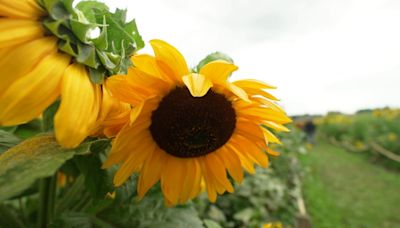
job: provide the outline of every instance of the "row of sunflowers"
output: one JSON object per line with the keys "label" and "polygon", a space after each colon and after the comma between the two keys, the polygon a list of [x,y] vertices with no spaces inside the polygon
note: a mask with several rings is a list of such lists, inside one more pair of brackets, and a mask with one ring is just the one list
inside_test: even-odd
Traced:
{"label": "row of sunflowers", "polygon": [[[94,1],[81,1],[75,5],[72,0],[1,0],[0,5],[0,227],[164,227],[281,227],[280,221],[293,226],[296,207],[294,203],[298,193],[298,169],[292,156],[277,160],[279,153],[273,144],[282,144],[276,133],[290,131],[285,125],[292,121],[277,103],[278,99],[267,91],[276,87],[257,80],[242,80],[231,82],[228,77],[238,69],[230,57],[217,52],[206,57],[191,69],[181,53],[169,43],[156,39],[149,42],[155,54],[138,53],[146,45],[140,35],[135,21],[126,21],[127,10],[111,11],[105,4]],[[288,148],[279,150],[298,151],[298,144],[288,138]]]}
{"label": "row of sunflowers", "polygon": [[[317,119],[318,128],[320,133],[342,143],[351,150],[363,152],[371,152],[380,159],[385,160],[394,160],[384,155],[386,150],[388,154],[393,154],[392,158],[396,159],[396,156],[400,156],[400,109],[380,108],[382,109],[367,110],[361,111],[353,115],[347,115],[335,113],[328,114],[327,116]],[[383,154],[378,153],[383,150]],[[399,162],[394,161],[394,164]]]}

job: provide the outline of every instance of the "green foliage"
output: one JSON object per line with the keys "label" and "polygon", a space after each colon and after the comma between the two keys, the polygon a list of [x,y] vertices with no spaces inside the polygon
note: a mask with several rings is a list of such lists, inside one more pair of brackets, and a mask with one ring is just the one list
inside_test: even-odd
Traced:
{"label": "green foliage", "polygon": [[[373,152],[373,151],[369,146],[371,142],[375,142],[393,153],[400,155],[400,111],[391,109],[379,109],[369,112],[360,112],[354,115],[343,115],[339,114],[329,115],[321,119],[318,129],[319,129],[319,133],[328,137],[333,137],[337,140],[351,144],[355,150]],[[375,157],[377,156],[382,161],[384,165],[391,167],[398,167],[396,163],[389,160],[385,157],[375,153],[370,154]]]}
{"label": "green foliage", "polygon": [[[134,20],[126,22],[126,10],[117,9],[114,13],[110,12],[108,7],[103,3],[95,1],[82,1],[77,4],[75,8],[72,5],[72,1],[52,0],[42,0],[42,6],[49,12],[49,16],[44,21],[44,25],[48,31],[60,39],[59,46],[60,50],[74,57],[76,61],[87,66],[89,69],[91,79],[93,83],[102,83],[107,76],[118,74],[126,74],[129,66],[131,66],[130,56],[136,51],[144,47],[144,43],[140,35]],[[99,35],[93,38],[91,34],[97,30],[99,31]]]}
{"label": "green foliage", "polygon": [[74,154],[74,150],[66,150],[61,148],[56,142],[54,136],[43,135],[25,141],[22,143],[12,148],[0,155],[0,164],[1,162],[0,171],[0,202],[13,196],[21,192],[30,186],[38,178],[50,176],[67,160],[71,158]]}
{"label": "green foliage", "polygon": [[0,154],[10,148],[18,144],[18,143],[22,140],[13,134],[9,132],[4,130],[0,130]]}

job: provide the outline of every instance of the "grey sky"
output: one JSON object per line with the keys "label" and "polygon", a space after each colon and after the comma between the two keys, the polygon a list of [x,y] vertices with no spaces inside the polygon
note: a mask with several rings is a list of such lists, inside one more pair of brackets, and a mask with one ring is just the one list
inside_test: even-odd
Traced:
{"label": "grey sky", "polygon": [[[136,18],[141,34],[146,41],[156,38],[163,39],[177,47],[185,56],[189,64],[193,66],[207,54],[216,50],[228,53],[239,67],[239,71],[232,78],[256,78],[278,86],[278,90],[272,92],[282,100],[281,104],[291,114],[314,113],[324,113],[330,110],[352,112],[362,108],[369,108],[387,106],[400,107],[400,1],[396,0],[243,0],[204,0],[200,1],[180,0],[149,0],[143,1],[103,0],[113,7],[128,8],[130,18]],[[147,46],[143,52],[151,52],[151,48]]]}

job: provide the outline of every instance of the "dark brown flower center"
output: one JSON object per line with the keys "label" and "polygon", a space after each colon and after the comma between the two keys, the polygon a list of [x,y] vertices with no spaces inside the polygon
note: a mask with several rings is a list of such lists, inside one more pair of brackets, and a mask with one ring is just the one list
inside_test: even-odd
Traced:
{"label": "dark brown flower center", "polygon": [[214,92],[210,89],[206,95],[202,97],[193,97],[186,87],[178,87],[174,89],[162,99],[157,109],[153,111],[151,118],[152,122],[150,129],[153,138],[159,147],[164,150],[169,154],[178,157],[186,158],[202,156],[214,151],[224,145],[230,138],[233,133],[236,123],[236,114],[231,102],[223,95]]}

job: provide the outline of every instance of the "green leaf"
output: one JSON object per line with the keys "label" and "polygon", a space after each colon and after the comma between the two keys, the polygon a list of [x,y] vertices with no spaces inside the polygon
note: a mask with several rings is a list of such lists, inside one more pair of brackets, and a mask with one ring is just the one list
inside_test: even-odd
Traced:
{"label": "green leaf", "polygon": [[222,228],[222,226],[218,224],[218,223],[214,221],[209,219],[206,219],[203,221],[206,227],[207,228]]}
{"label": "green leaf", "polygon": [[36,179],[53,175],[60,166],[74,155],[74,150],[69,150],[61,148],[57,143],[53,135],[40,135],[25,141],[0,155],[0,202],[20,193],[33,184]]}
{"label": "green leaf", "polygon": [[2,130],[0,130],[0,154],[10,148],[18,144],[21,140],[20,138],[9,132]]}
{"label": "green leaf", "polygon": [[254,209],[250,208],[246,208],[234,214],[234,218],[237,220],[241,221],[246,224],[249,222],[253,215]]}
{"label": "green leaf", "polygon": [[141,37],[138,32],[135,20],[133,20],[127,23],[125,22],[126,18],[126,10],[117,9],[114,14],[110,13],[106,14],[105,18],[108,25],[108,43],[112,45],[110,45],[109,50],[114,52],[121,53],[124,48],[127,52],[127,56],[130,56],[134,50],[138,50],[144,47],[144,43]]}
{"label": "green leaf", "polygon": [[6,227],[21,228],[25,227],[23,223],[21,222],[21,218],[18,218],[16,211],[12,208],[8,206],[0,204],[0,227]]}
{"label": "green leaf", "polygon": [[226,54],[219,52],[215,52],[208,55],[202,60],[199,63],[196,68],[196,72],[200,72],[200,69],[207,64],[213,61],[219,60],[223,60],[233,64],[234,63],[233,59]]}
{"label": "green leaf", "polygon": [[85,185],[88,190],[93,198],[98,199],[104,199],[107,193],[113,190],[111,182],[111,177],[108,176],[106,170],[101,168],[102,164],[98,154],[88,154],[90,155],[78,156],[73,159],[80,171],[85,177]]}
{"label": "green leaf", "polygon": [[34,136],[42,132],[42,123],[39,119],[35,119],[31,121],[22,125],[19,125],[14,134],[15,135],[23,139],[26,139]]}
{"label": "green leaf", "polygon": [[56,113],[60,104],[60,100],[57,100],[47,108],[43,114],[42,124],[43,126],[43,131],[47,132],[52,130],[54,126],[54,122],[53,120]]}

